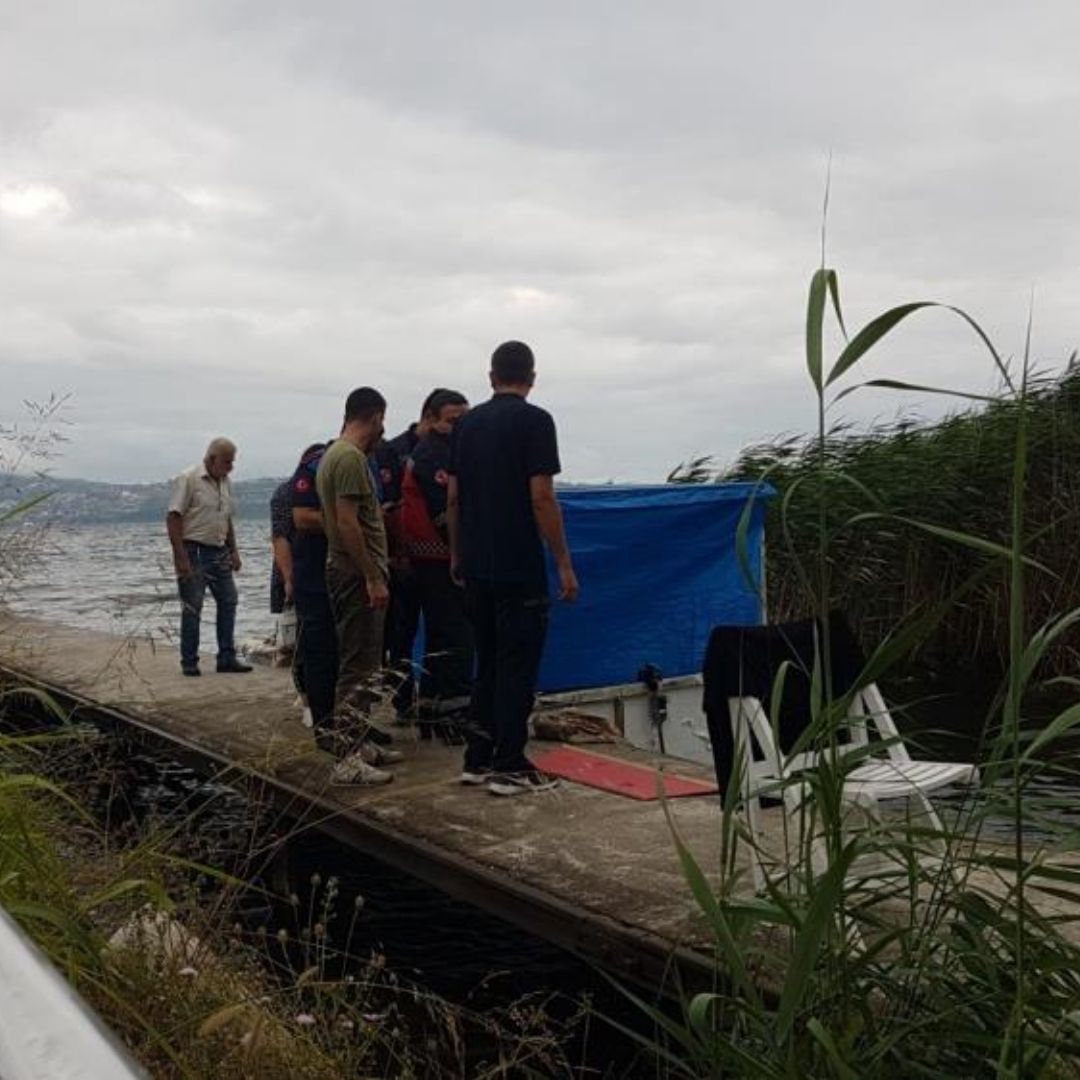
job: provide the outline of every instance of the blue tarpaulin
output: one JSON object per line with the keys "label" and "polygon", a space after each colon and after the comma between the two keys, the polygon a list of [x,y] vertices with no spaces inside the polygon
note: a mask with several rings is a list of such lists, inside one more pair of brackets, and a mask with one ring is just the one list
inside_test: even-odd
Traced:
{"label": "blue tarpaulin", "polygon": [[[666,678],[699,672],[711,628],[718,624],[754,625],[762,621],[761,594],[747,578],[737,553],[736,530],[749,500],[755,498],[745,547],[753,579],[760,582],[765,504],[773,489],[754,484],[613,486],[558,489],[558,493],[582,596],[574,606],[555,602],[539,682],[542,692],[634,682],[644,664],[655,664]],[[553,566],[550,570],[553,593],[558,585]]]}

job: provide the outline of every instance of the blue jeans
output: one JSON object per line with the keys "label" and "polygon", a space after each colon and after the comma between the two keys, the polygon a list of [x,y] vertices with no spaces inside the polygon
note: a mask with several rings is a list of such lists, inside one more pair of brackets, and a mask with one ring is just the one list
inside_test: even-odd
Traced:
{"label": "blue jeans", "polygon": [[193,571],[190,576],[178,579],[178,589],[182,607],[180,648],[182,666],[197,666],[199,655],[200,624],[205,593],[208,587],[216,603],[217,659],[219,663],[233,661],[235,657],[234,629],[238,598],[228,548],[209,546],[186,540],[184,546]]}

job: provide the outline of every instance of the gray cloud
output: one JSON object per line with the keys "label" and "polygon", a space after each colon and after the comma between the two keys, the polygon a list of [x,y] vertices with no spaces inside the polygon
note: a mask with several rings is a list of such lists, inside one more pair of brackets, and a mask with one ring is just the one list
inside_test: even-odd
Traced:
{"label": "gray cloud", "polygon": [[[0,319],[1,420],[10,419],[19,399],[72,390],[74,436],[63,471],[126,480],[158,478],[196,455],[206,436],[226,431],[239,441],[244,474],[282,473],[305,443],[335,426],[343,393],[359,381],[381,385],[391,402],[390,426],[404,425],[431,384],[453,383],[480,398],[489,350],[508,335],[532,341],[542,368],[536,398],[558,413],[568,476],[658,479],[679,459],[708,451],[729,459],[745,441],[812,426],[814,411],[802,365],[802,321],[808,277],[817,262],[825,160],[833,152],[829,260],[839,267],[852,323],[896,301],[933,296],[970,307],[1008,354],[1021,348],[1030,289],[1036,287],[1036,352],[1049,363],[1064,358],[1075,343],[1077,126],[1080,86],[1071,51],[1080,15],[1065,1],[1027,10],[1001,3],[911,4],[892,10],[847,1],[822,11],[788,2],[742,9],[713,3],[393,4],[102,0],[97,5],[22,5],[8,13],[0,47]],[[984,389],[994,375],[970,335],[941,315],[928,315],[882,349],[867,371]],[[863,420],[901,405],[882,393],[845,399],[843,413]],[[944,406],[931,398],[916,405],[931,416]]]}

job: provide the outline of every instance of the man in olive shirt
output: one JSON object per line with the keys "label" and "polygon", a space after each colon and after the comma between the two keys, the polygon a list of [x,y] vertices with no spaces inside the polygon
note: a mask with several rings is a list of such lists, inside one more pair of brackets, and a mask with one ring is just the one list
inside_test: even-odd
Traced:
{"label": "man in olive shirt", "polygon": [[229,478],[237,452],[235,444],[220,436],[210,442],[202,462],[184,470],[173,480],[166,520],[167,530],[172,548],[182,608],[180,650],[183,675],[199,677],[199,646],[201,615],[206,589],[210,589],[216,603],[217,671],[225,673],[247,673],[252,667],[237,660],[234,638],[235,619],[238,597],[233,575],[241,566],[233,525],[233,495]]}
{"label": "man in olive shirt", "polygon": [[337,634],[339,662],[334,721],[339,759],[330,776],[334,783],[375,784],[390,782],[392,774],[376,767],[402,759],[400,752],[377,746],[368,739],[370,706],[378,699],[385,615],[389,597],[388,544],[381,510],[366,457],[382,436],[386,403],[379,391],[363,386],[347,396],[342,434],[326,451],[316,473],[316,487],[322,507],[327,544],[326,582]]}

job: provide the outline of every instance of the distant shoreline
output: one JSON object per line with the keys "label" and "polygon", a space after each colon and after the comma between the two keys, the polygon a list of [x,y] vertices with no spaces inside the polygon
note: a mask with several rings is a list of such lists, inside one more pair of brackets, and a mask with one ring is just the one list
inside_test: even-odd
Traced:
{"label": "distant shoreline", "polygon": [[[49,495],[28,513],[25,520],[32,523],[57,522],[76,524],[114,524],[154,522],[164,518],[169,496],[169,480],[145,484],[122,484],[57,477],[13,476],[0,481],[0,512],[44,493]],[[269,516],[269,502],[274,490],[285,478],[264,477],[255,479],[234,481],[235,516],[243,521]]]}

